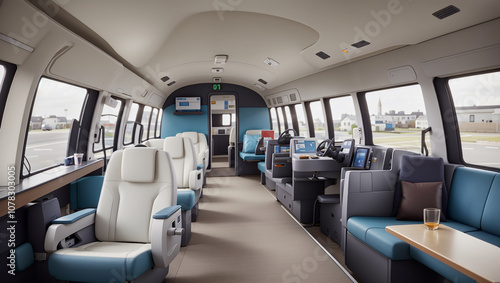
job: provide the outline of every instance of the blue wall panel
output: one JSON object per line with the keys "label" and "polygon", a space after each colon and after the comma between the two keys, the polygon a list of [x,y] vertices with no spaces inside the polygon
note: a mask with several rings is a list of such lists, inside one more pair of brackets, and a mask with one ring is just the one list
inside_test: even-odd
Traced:
{"label": "blue wall panel", "polygon": [[270,122],[269,111],[267,107],[239,107],[239,141],[243,141],[243,136],[247,130],[259,130],[257,129],[266,130],[270,130]]}
{"label": "blue wall panel", "polygon": [[163,114],[161,134],[162,138],[170,136],[174,136],[180,132],[193,131],[203,133],[208,137],[208,110],[207,105],[202,105],[201,108],[203,114],[199,115],[174,115],[175,109],[175,104],[165,107]]}

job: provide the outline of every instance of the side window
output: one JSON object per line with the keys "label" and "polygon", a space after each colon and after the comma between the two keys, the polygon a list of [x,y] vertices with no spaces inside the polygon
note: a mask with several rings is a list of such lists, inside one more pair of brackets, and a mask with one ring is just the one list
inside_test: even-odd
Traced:
{"label": "side window", "polygon": [[290,106],[285,106],[284,109],[285,109],[285,113],[287,122],[287,128],[285,129],[293,129],[293,122],[291,114],[289,107]]}
{"label": "side window", "polygon": [[29,126],[25,149],[25,165],[23,175],[25,176],[37,171],[59,165],[64,162],[66,155],[66,150],[71,122],[74,119],[79,120],[86,97],[88,93],[87,89],[46,78],[42,78],[39,83],[29,122]]}
{"label": "side window", "polygon": [[299,127],[299,136],[305,137],[309,137],[309,134],[307,124],[305,117],[303,106],[302,104],[297,104],[293,107],[295,107],[296,116],[298,121]]}
{"label": "side window", "polygon": [[320,101],[314,101],[309,104],[314,126],[314,130],[315,136],[318,141],[321,141],[327,138],[326,127],[326,125],[324,115],[323,108]]}
{"label": "side window", "polygon": [[141,122],[144,128],[143,135],[141,141],[145,141],[150,138],[149,137],[148,134],[149,134],[149,130],[150,118],[152,111],[152,107],[148,106],[145,106],[144,108],[142,117]]}
{"label": "side window", "polygon": [[335,139],[337,141],[342,141],[346,139],[352,138],[352,134],[355,128],[357,128],[357,119],[354,107],[354,103],[352,97],[348,96],[333,98],[329,99],[329,103],[331,111],[331,115],[333,120],[334,125]]}
{"label": "side window", "polygon": [[155,138],[161,138],[161,124],[163,116],[163,111],[164,110],[160,109],[159,108],[158,121],[156,125],[156,131]]}
{"label": "side window", "polygon": [[[423,98],[421,87],[417,85],[406,86],[387,89],[377,91],[367,92],[365,96],[369,111],[374,144],[381,145],[392,148],[420,152],[421,142],[421,131],[428,127],[428,123]],[[430,141],[427,139],[426,143],[430,152]]]}
{"label": "side window", "polygon": [[6,70],[4,66],[2,65],[0,65],[0,90],[2,86],[5,78]]}
{"label": "side window", "polygon": [[[115,135],[118,135],[119,129],[117,129],[118,122],[122,111],[123,105],[122,101],[117,99],[113,97],[117,102],[116,106],[112,107],[106,104],[103,107],[100,123],[104,128],[104,136],[100,137],[104,139],[107,156],[110,156],[112,152],[114,147]],[[103,157],[102,141],[98,143],[94,143],[94,152],[97,153],[95,157]]]}
{"label": "side window", "polygon": [[270,108],[270,113],[272,125],[272,129],[275,133],[275,137],[279,137],[278,136],[280,133],[280,131],[277,118],[276,110],[273,106],[273,108]]}
{"label": "side window", "polygon": [[158,110],[157,108],[153,108],[152,110],[152,114],[151,121],[149,127],[149,132],[148,139],[153,138],[156,136],[156,127],[158,115]]}
{"label": "side window", "polygon": [[282,107],[278,107],[280,108],[276,108],[276,109],[278,113],[278,118],[280,129],[280,133],[284,131],[286,129],[285,124],[285,122],[283,114]]}
{"label": "side window", "polygon": [[127,121],[127,122],[125,130],[123,145],[129,145],[133,143],[134,131],[139,131],[139,128],[138,128],[134,126],[137,118],[137,114],[139,107],[140,106],[136,103],[132,103],[132,104]]}
{"label": "side window", "polygon": [[448,83],[454,103],[460,136],[463,160],[467,163],[472,164],[490,167],[500,168],[500,71],[490,73],[450,79]]}

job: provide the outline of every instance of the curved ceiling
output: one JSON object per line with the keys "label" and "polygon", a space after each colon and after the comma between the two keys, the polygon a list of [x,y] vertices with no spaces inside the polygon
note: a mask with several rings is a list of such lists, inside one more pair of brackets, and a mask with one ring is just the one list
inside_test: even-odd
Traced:
{"label": "curved ceiling", "polygon": [[[494,0],[473,1],[433,0],[412,1],[408,0],[362,0],[358,1],[322,0],[253,0],[249,1],[237,0],[193,1],[161,0],[133,1],[129,0],[27,0],[35,5],[42,6],[41,1],[56,4],[71,17],[59,22],[105,51],[167,95],[179,88],[190,84],[212,82],[214,77],[221,77],[223,82],[237,84],[251,88],[262,94],[273,92],[273,88],[318,72],[406,45],[415,44],[480,23],[500,17],[500,1]],[[438,19],[431,14],[449,5],[456,5],[461,12],[443,20]],[[214,56],[220,54],[229,55],[227,64],[220,66],[225,72],[215,74],[210,71],[215,67]],[[361,40],[371,43],[362,48],[345,53],[342,50]],[[253,85],[260,79],[267,81],[266,90],[256,90]],[[276,69],[267,65],[263,61],[269,57],[280,63]],[[329,58],[323,59],[315,55],[322,50]],[[167,75],[169,80],[165,82],[160,79]],[[93,32],[78,32],[86,29]],[[168,87],[172,81],[177,82]]]}

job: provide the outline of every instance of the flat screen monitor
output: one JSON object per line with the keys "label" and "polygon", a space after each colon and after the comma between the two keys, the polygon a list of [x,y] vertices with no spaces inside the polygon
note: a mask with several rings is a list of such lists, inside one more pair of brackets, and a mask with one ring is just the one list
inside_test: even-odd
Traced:
{"label": "flat screen monitor", "polygon": [[301,153],[299,154],[308,153],[316,153],[316,142],[313,140],[294,140],[294,149],[295,153]]}
{"label": "flat screen monitor", "polygon": [[274,153],[289,153],[290,151],[290,147],[288,146],[283,146],[275,145],[274,148]]}
{"label": "flat screen monitor", "polygon": [[365,169],[369,154],[369,149],[367,148],[360,148],[358,147],[355,152],[352,167]]}
{"label": "flat screen monitor", "polygon": [[351,143],[354,141],[350,140],[345,140],[342,145],[341,148],[341,152],[347,154],[349,153],[351,147]]}

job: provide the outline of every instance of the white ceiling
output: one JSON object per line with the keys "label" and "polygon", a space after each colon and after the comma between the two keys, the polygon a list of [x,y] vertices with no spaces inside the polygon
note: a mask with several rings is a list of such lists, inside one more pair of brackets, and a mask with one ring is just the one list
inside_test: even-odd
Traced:
{"label": "white ceiling", "polygon": [[[478,0],[474,1],[456,0],[365,0],[351,1],[329,0],[192,0],[146,0],[142,1],[124,0],[52,0],[81,22],[73,25],[84,25],[90,28],[108,44],[137,73],[168,95],[176,89],[191,84],[212,82],[212,77],[222,77],[222,83],[234,83],[254,89],[254,84],[260,79],[267,81],[266,88],[271,90],[283,84],[353,60],[403,46],[417,43],[499,17],[500,13],[500,0]],[[454,5],[460,9],[459,13],[443,20],[436,19],[432,13],[449,5]],[[220,74],[213,74],[210,70],[216,66],[213,57],[218,54],[226,54],[229,58],[227,64],[221,66],[225,71]],[[346,54],[341,50],[360,40],[370,41],[370,45]],[[277,69],[264,64],[264,60],[269,57],[280,63]],[[322,50],[331,56],[328,60],[321,59],[314,54]],[[160,80],[164,75],[171,78],[167,83]],[[172,81],[177,81],[173,86],[166,86]]]}

